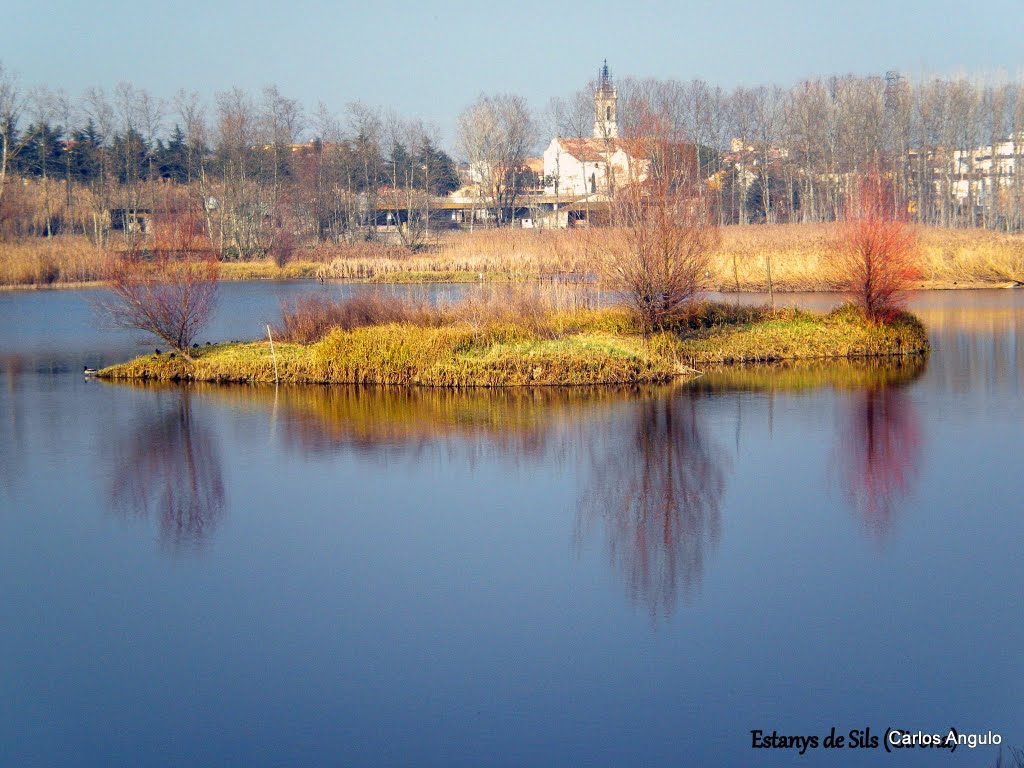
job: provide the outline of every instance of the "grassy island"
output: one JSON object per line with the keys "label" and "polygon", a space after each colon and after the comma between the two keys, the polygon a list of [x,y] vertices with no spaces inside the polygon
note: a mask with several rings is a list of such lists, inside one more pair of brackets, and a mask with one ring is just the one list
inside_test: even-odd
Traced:
{"label": "grassy island", "polygon": [[699,368],[720,364],[919,355],[929,350],[925,329],[914,316],[904,313],[885,323],[868,322],[858,310],[846,306],[827,314],[696,302],[674,327],[645,335],[627,310],[616,308],[543,309],[513,301],[502,302],[500,309],[458,305],[453,308],[412,308],[375,297],[357,302],[349,300],[340,312],[312,305],[287,313],[273,350],[268,340],[204,346],[192,350],[192,359],[167,353],[148,355],[99,371],[102,378],[177,381],[247,382],[325,383],[411,385],[438,387],[491,387],[533,385],[577,386],[660,382],[696,376]]}

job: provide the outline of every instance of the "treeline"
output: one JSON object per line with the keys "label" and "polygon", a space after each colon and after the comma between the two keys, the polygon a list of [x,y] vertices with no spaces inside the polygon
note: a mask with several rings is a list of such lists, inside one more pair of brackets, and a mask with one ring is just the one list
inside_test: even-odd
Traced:
{"label": "treeline", "polygon": [[272,85],[256,95],[237,89],[217,94],[209,106],[197,94],[180,92],[169,103],[128,84],[120,84],[111,95],[94,88],[75,100],[58,91],[20,92],[13,78],[0,71],[0,175],[0,237],[83,233],[102,247],[116,227],[130,233],[147,225],[149,215],[186,212],[201,219],[208,242],[225,258],[269,255],[298,241],[338,242],[371,236],[378,223],[378,195],[391,195],[389,205],[403,209],[400,220],[419,220],[428,210],[430,196],[445,195],[459,186],[456,163],[440,146],[434,128],[356,103],[337,116],[323,107],[311,115]]}
{"label": "treeline", "polygon": [[[624,79],[617,81],[620,134],[637,136],[650,109],[673,118],[679,131],[701,147],[702,170],[717,197],[722,223],[761,221],[823,222],[841,218],[862,174],[876,168],[892,177],[907,212],[917,222],[950,227],[984,227],[1013,231],[1022,230],[1024,135],[1024,82],[988,82],[963,78],[932,79],[913,82],[893,72],[884,76],[842,76],[808,79],[787,89],[776,86],[739,87],[730,91],[696,79],[690,82]],[[564,137],[590,136],[593,124],[593,91],[585,88],[569,97],[553,99],[548,107],[551,129]],[[982,148],[997,146],[996,159]]]}
{"label": "treeline", "polygon": [[[271,85],[255,95],[239,89],[216,94],[208,103],[184,90],[167,102],[127,83],[109,92],[92,88],[77,98],[44,89],[27,92],[0,66],[0,238],[79,232],[105,246],[114,227],[132,228],[146,212],[185,207],[201,221],[204,235],[222,257],[274,255],[298,242],[338,243],[375,237],[379,224],[388,223],[410,246],[420,242],[430,226],[431,198],[459,188],[458,169],[431,127],[363,104],[351,104],[339,115],[322,106],[311,113]],[[1015,232],[1024,229],[1024,83],[948,78],[913,81],[894,74],[868,77],[845,76],[809,79],[788,88],[765,86],[727,90],[699,80],[616,80],[620,134],[638,136],[651,110],[670,116],[679,132],[698,146],[701,171],[721,224],[759,222],[823,222],[841,219],[864,173],[879,171],[891,179],[902,207],[914,221],[949,227],[983,227]],[[593,86],[551,101],[544,115],[533,116],[519,96],[483,97],[459,117],[459,151],[493,190],[491,208],[514,211],[530,180],[516,170],[552,136],[590,137],[594,121]],[[380,219],[385,206],[396,218]]]}

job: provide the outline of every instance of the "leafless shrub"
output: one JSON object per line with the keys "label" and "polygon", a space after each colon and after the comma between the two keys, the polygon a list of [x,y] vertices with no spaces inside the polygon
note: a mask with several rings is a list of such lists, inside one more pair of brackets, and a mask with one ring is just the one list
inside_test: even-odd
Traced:
{"label": "leafless shrub", "polygon": [[635,314],[644,332],[667,327],[676,323],[686,303],[701,291],[711,264],[711,253],[718,243],[718,230],[713,224],[708,197],[701,194],[695,146],[682,141],[667,117],[648,114],[644,122],[643,152],[645,160],[628,169],[628,179],[614,191],[611,202],[611,219],[615,227],[603,248],[602,276]]}
{"label": "leafless shrub", "polygon": [[448,323],[468,323],[476,327],[498,324],[514,324],[527,327],[539,333],[547,333],[552,312],[570,311],[595,305],[594,289],[586,285],[575,286],[491,286],[459,301],[432,304],[424,300],[414,300],[373,292],[359,292],[341,299],[333,299],[318,295],[304,296],[282,305],[282,318],[274,334],[283,341],[310,343],[320,340],[333,328],[349,329],[393,323],[406,323],[425,327],[438,326]]}
{"label": "leafless shrub", "polygon": [[918,273],[916,266],[917,240],[901,212],[891,180],[874,171],[860,180],[857,198],[851,206],[853,213],[840,229],[839,238],[834,249],[840,287],[846,291],[871,321],[885,321],[892,318],[903,306],[907,289]]}
{"label": "leafless shrub", "polygon": [[372,292],[361,292],[340,300],[335,300],[315,295],[300,297],[293,302],[282,306],[282,320],[276,331],[282,340],[303,343],[310,343],[321,339],[333,328],[351,329],[358,327],[410,321],[414,315],[413,307],[395,297]]}
{"label": "leafless shrub", "polygon": [[206,246],[195,210],[187,209],[183,211],[166,212],[153,237],[150,253],[133,251],[112,257],[106,274],[110,295],[95,302],[99,313],[114,326],[152,333],[188,359],[190,346],[211,320],[216,307],[218,289],[218,263]]}

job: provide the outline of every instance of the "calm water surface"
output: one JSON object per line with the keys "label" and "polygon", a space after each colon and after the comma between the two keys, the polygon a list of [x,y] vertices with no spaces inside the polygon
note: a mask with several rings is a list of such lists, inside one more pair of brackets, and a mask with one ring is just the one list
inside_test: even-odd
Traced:
{"label": "calm water surface", "polygon": [[[955,752],[859,750],[751,750],[751,729],[815,736],[866,728],[1001,733],[1005,745],[1023,746],[1024,538],[1024,386],[1024,292],[928,292],[913,303],[930,329],[934,350],[928,362],[713,371],[687,387],[619,391],[395,392],[374,389],[111,385],[81,378],[81,366],[107,364],[154,345],[131,334],[94,329],[85,292],[0,293],[0,764],[18,766],[167,765],[995,765],[992,746]],[[344,290],[307,284],[227,284],[212,339],[253,337],[276,318],[279,301],[302,292]],[[783,297],[813,304],[828,297]]]}

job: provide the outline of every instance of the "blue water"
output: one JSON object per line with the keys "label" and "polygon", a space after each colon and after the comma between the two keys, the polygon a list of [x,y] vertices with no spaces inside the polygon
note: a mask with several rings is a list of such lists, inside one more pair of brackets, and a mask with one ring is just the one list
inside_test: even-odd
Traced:
{"label": "blue water", "polygon": [[[779,371],[714,372],[690,386],[638,390],[463,393],[340,388],[172,387],[113,385],[82,379],[79,368],[119,360],[154,342],[91,326],[86,292],[0,293],[0,765],[167,765],[995,765],[996,748],[929,751],[751,749],[751,729],[824,737],[830,729],[997,732],[1006,746],[1024,746],[1020,683],[1024,676],[1022,447],[1024,294],[1010,291],[929,293],[914,297],[915,308],[930,328],[934,350],[926,364],[809,367]],[[309,284],[227,284],[212,339],[256,336],[295,292],[343,289]]]}

